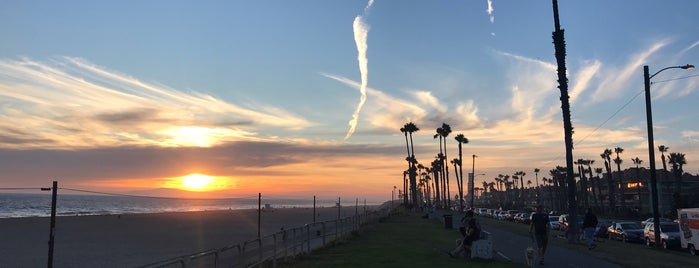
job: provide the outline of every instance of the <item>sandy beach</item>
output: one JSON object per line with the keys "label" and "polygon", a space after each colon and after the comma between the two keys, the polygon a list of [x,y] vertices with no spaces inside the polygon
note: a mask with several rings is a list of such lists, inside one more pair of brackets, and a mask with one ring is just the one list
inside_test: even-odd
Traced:
{"label": "sandy beach", "polygon": [[[57,217],[54,256],[54,267],[132,267],[160,261],[179,256],[239,243],[257,238],[258,214],[257,210],[229,210],[227,211],[215,211],[114,215],[92,216],[71,216]],[[0,219],[0,267],[42,267],[47,265],[50,218],[45,217],[35,218],[10,218]],[[287,229],[313,222],[313,208],[282,208],[261,212],[261,236],[266,236],[278,231],[283,227]],[[338,208],[316,208],[316,222],[338,219]],[[348,217],[355,214],[355,207],[344,207],[340,212],[341,217]],[[361,205],[357,210],[361,213],[365,210]]]}

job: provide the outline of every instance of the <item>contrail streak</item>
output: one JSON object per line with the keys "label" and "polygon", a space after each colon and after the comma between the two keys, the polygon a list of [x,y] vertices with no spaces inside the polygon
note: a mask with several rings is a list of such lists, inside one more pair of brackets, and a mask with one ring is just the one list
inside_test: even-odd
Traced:
{"label": "contrail streak", "polygon": [[490,22],[493,23],[494,23],[494,17],[493,12],[494,10],[492,4],[492,0],[487,0],[487,10],[486,10],[490,17]]}
{"label": "contrail streak", "polygon": [[[354,38],[358,53],[357,61],[358,61],[361,78],[360,97],[360,101],[352,116],[352,118],[349,122],[350,127],[344,139],[346,140],[350,138],[355,131],[358,121],[359,114],[362,107],[366,101],[367,97],[366,93],[367,89],[368,69],[368,60],[366,56],[367,48],[367,38],[369,27],[363,20],[363,16],[360,15],[355,18],[353,25]],[[370,0],[364,10],[364,14],[366,15],[374,1]]]}

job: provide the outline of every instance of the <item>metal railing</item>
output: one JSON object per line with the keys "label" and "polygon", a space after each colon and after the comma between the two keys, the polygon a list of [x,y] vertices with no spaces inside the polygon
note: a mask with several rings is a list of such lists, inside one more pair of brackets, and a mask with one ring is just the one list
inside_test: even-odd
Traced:
{"label": "metal railing", "polygon": [[140,266],[142,268],[179,267],[185,268],[192,267],[255,267],[268,262],[275,268],[278,260],[284,261],[291,257],[309,253],[340,239],[354,231],[358,231],[365,224],[376,221],[380,218],[388,216],[389,209],[385,207],[378,210],[335,220],[331,220],[307,224],[303,226],[281,231],[259,238],[250,240],[216,249],[212,249]]}

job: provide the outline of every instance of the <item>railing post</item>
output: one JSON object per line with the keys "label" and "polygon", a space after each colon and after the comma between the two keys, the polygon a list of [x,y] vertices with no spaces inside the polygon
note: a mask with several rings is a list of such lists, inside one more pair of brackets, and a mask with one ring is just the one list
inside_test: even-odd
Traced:
{"label": "railing post", "polygon": [[321,223],[322,227],[322,245],[325,246],[326,242],[326,237],[325,239],[326,233],[326,228],[325,223],[327,222],[323,222]]}
{"label": "railing post", "polygon": [[307,224],[305,227],[306,227],[307,237],[307,253],[310,254],[311,250],[311,240],[310,225]]}

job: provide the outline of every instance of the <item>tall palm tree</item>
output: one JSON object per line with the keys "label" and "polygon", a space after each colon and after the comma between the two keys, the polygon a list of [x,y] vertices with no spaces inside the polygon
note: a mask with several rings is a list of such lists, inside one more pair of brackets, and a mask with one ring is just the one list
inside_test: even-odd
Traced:
{"label": "tall palm tree", "polygon": [[587,193],[587,180],[585,174],[585,168],[584,170],[585,160],[581,158],[574,162],[574,163],[578,165],[578,172],[580,179],[580,196],[584,207],[589,207],[589,205]]}
{"label": "tall palm tree", "polygon": [[[407,154],[406,161],[408,165],[408,166],[407,170],[403,173],[403,189],[404,193],[406,192],[408,187],[407,184],[408,181],[406,176],[407,176],[411,166],[410,161],[407,160],[411,157],[410,147],[410,143],[408,139],[408,129],[409,127],[407,123],[399,130],[404,134],[406,144]],[[407,196],[404,195],[403,202],[403,206],[407,208]]]}
{"label": "tall palm tree", "polygon": [[437,159],[433,160],[431,164],[431,166],[433,173],[433,179],[435,195],[435,205],[441,207],[441,197],[440,182],[439,177],[440,179],[440,173],[442,169],[441,167],[440,158],[439,160],[440,155],[438,155]]}
{"label": "tall palm tree", "polygon": [[676,179],[675,184],[675,192],[673,195],[675,205],[675,209],[680,208],[684,206],[684,202],[682,198],[681,187],[682,183],[683,167],[686,163],[685,154],[681,153],[669,153],[669,162],[672,166],[672,172]]}
{"label": "tall palm tree", "polygon": [[670,148],[664,145],[659,145],[658,148],[659,152],[661,152],[661,158],[663,166],[663,170],[667,172],[668,171],[667,169],[665,153],[667,153],[669,149]]}
{"label": "tall palm tree", "polygon": [[604,172],[603,168],[594,168],[595,172],[597,175],[595,179],[596,182],[597,194],[595,197],[595,203],[597,207],[598,206],[598,202],[601,203],[602,197],[600,179],[601,181],[601,177],[600,175]]}
{"label": "tall palm tree", "polygon": [[640,172],[639,165],[643,162],[640,158],[636,157],[631,159],[634,164],[636,165],[635,170],[636,168],[636,176],[638,179],[638,183],[636,186],[638,197],[638,204],[639,212],[642,206],[641,191],[642,180],[640,177]]}
{"label": "tall palm tree", "polygon": [[535,181],[536,183],[537,188],[539,186],[538,175],[539,171],[540,173],[540,169],[538,168],[536,168],[534,169],[536,181]]}
{"label": "tall palm tree", "polygon": [[667,153],[670,148],[664,145],[660,145],[659,144],[658,149],[661,153],[661,158],[664,172],[662,172],[662,176],[659,184],[657,185],[661,186],[657,188],[659,196],[663,196],[662,191],[666,189],[668,180],[667,175],[668,177],[668,171],[666,161],[666,157],[665,153]]}
{"label": "tall palm tree", "polygon": [[446,201],[447,197],[445,189],[446,189],[445,185],[444,176],[445,172],[444,167],[444,160],[445,158],[443,152],[443,145],[442,141],[443,135],[442,137],[443,128],[439,127],[436,130],[436,134],[432,135],[434,139],[440,139],[438,140],[439,146],[439,151],[438,158],[440,162],[440,167],[442,168],[440,171],[440,182],[441,186],[440,190],[443,194],[442,204],[439,205],[446,208]]}
{"label": "tall palm tree", "polygon": [[612,149],[606,148],[602,154],[600,154],[601,158],[605,161],[605,168],[607,172],[608,194],[608,200],[610,212],[614,212],[616,207],[615,200],[615,185],[613,181],[612,175],[611,164],[611,159]]}
{"label": "tall palm tree", "polygon": [[617,166],[617,173],[618,179],[620,186],[619,191],[621,192],[619,193],[620,199],[620,206],[622,209],[625,208],[625,184],[623,174],[622,174],[620,166],[623,161],[620,157],[620,154],[625,150],[621,147],[617,147],[613,149],[616,154],[616,159],[615,157],[614,162]]}
{"label": "tall palm tree", "polygon": [[[524,176],[527,174],[523,171],[519,171],[517,175],[519,176],[520,183],[522,191],[524,188]],[[520,196],[521,198],[521,195]]]}
{"label": "tall palm tree", "polygon": [[425,169],[425,173],[426,191],[426,200],[428,207],[431,207],[432,203],[432,191],[430,187],[430,183],[431,179],[430,175],[432,172],[432,168],[430,167],[426,167]]}
{"label": "tall palm tree", "polygon": [[460,178],[459,175],[458,170],[458,166],[462,166],[461,165],[460,159],[456,158],[455,158],[449,162],[454,166],[454,170],[457,183],[457,187],[459,192],[456,199],[458,199],[460,203],[460,208],[462,212],[463,210],[463,199],[462,195],[463,191],[460,185],[461,185],[460,181],[464,178]]}
{"label": "tall palm tree", "polygon": [[[443,123],[441,129],[442,127],[442,131],[441,134],[443,138],[441,140],[443,141],[444,145],[444,154],[445,160],[443,161],[447,161],[447,148],[446,143],[447,139],[446,139],[452,131],[450,125],[445,123]],[[450,185],[449,172],[447,167],[445,174],[446,185],[446,189],[447,197],[451,195],[450,189]],[[451,198],[449,198],[448,201],[448,207],[452,208],[451,207]]]}
{"label": "tall palm tree", "polygon": [[[464,180],[463,173],[463,167],[462,162],[463,164],[462,151],[462,145],[464,144],[468,144],[469,142],[468,138],[467,138],[462,134],[457,134],[454,139],[458,142],[459,160],[460,165],[459,176],[461,179],[459,183],[459,188],[460,202],[463,203],[463,184]],[[462,211],[463,211],[463,207],[460,207]],[[470,205],[473,207],[473,204]],[[474,193],[470,193],[468,194],[472,194]],[[485,186],[484,189],[486,189]]]}
{"label": "tall palm tree", "polygon": [[[415,159],[413,138],[412,134],[420,130],[412,121],[403,126],[402,132],[403,131],[407,132],[410,138],[410,146],[411,150],[410,155],[410,163],[412,164],[409,169],[410,190],[411,194],[413,208],[417,208],[417,183],[416,179],[417,175],[417,170],[416,165],[417,161]],[[407,195],[404,199],[407,205]]]}
{"label": "tall palm tree", "polygon": [[578,228],[577,223],[577,202],[575,196],[575,184],[573,166],[573,129],[571,117],[570,104],[568,90],[568,83],[566,63],[566,53],[564,32],[561,28],[558,13],[558,4],[557,0],[553,0],[553,7],[555,31],[552,34],[555,51],[555,55],[557,63],[557,80],[559,85],[561,106],[563,119],[565,148],[566,154],[566,175],[565,180],[567,183],[568,197],[568,209],[572,223],[572,235],[569,236],[569,244],[577,241]]}

